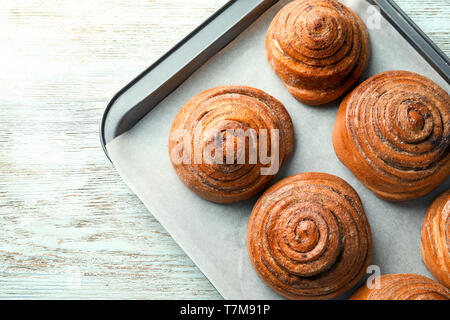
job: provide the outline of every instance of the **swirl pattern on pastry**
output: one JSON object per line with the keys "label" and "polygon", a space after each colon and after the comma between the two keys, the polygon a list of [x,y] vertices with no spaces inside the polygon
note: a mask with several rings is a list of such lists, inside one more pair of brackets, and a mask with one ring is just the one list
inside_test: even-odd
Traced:
{"label": "swirl pattern on pastry", "polygon": [[292,95],[300,101],[312,105],[319,105],[335,100],[346,92],[360,78],[368,63],[370,55],[370,43],[367,29],[360,17],[350,9],[335,0],[295,0],[283,7],[273,20],[269,28],[266,38],[266,48],[269,62],[274,70],[283,81],[285,85]]}
{"label": "swirl pattern on pastry", "polygon": [[302,173],[282,180],[270,188],[263,194],[254,207],[249,221],[247,233],[247,242],[250,258],[260,277],[273,289],[283,296],[293,299],[331,299],[343,293],[355,285],[363,275],[370,261],[372,252],[372,240],[370,228],[359,197],[352,187],[343,180],[335,176],[323,173]]}
{"label": "swirl pattern on pastry", "polygon": [[419,197],[433,190],[447,178],[450,172],[450,96],[436,84],[427,78],[417,74],[405,71],[389,71],[377,75],[367,80],[350,93],[344,100],[339,109],[333,133],[333,143],[336,154],[343,164],[349,168],[360,181],[381,198],[394,201],[404,201]]}
{"label": "swirl pattern on pastry", "polygon": [[450,300],[450,291],[446,288],[438,283],[424,276],[413,274],[391,274],[387,275],[382,275],[380,278],[379,288],[375,288],[369,289],[366,284],[361,287],[352,295],[351,300]]}
{"label": "swirl pattern on pastry", "polygon": [[[169,138],[169,152],[171,160],[177,174],[184,184],[201,197],[214,202],[223,203],[229,203],[247,199],[259,193],[268,186],[293,149],[294,143],[293,124],[287,111],[279,101],[261,90],[243,86],[224,86],[207,90],[192,98],[177,114],[172,125]],[[262,142],[267,150],[267,155],[272,162],[262,161],[261,154]],[[221,162],[203,156],[208,149],[212,156],[222,158]],[[263,173],[263,168],[268,168],[277,165],[273,174]],[[256,148],[258,158],[251,157],[255,152],[250,146]],[[175,160],[180,157],[188,157],[181,162]],[[238,160],[243,156],[243,161]]]}
{"label": "swirl pattern on pastry", "polygon": [[437,197],[428,210],[425,217],[422,228],[421,243],[422,258],[424,263],[433,276],[441,283],[450,289],[450,190],[448,190]]}

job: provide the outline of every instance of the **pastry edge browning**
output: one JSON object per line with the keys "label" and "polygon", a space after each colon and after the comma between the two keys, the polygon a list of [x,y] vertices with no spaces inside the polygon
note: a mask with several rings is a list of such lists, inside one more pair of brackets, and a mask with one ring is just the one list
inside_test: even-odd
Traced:
{"label": "pastry edge browning", "polygon": [[[430,272],[437,280],[448,288],[450,288],[450,230],[446,229],[450,223],[449,221],[450,217],[448,212],[443,212],[445,209],[450,211],[450,208],[446,207],[450,202],[450,190],[447,190],[436,198],[431,205],[427,212],[422,225],[421,246],[422,259],[425,265]],[[443,213],[447,215],[447,221],[441,221]],[[442,222],[445,224],[442,227]]]}
{"label": "pastry edge browning", "polygon": [[[263,195],[259,198],[252,211],[247,228],[247,247],[252,265],[262,280],[277,293],[289,299],[296,300],[327,300],[335,298],[343,294],[348,291],[358,283],[364,275],[372,259],[373,244],[371,228],[358,194],[346,181],[336,176],[329,174],[317,172],[308,172],[294,175],[286,178],[278,182],[265,191]],[[297,294],[294,294],[282,288],[271,281],[269,279],[265,273],[261,270],[256,262],[254,251],[252,247],[252,233],[251,228],[254,222],[255,216],[255,212],[259,209],[260,203],[264,196],[272,192],[278,188],[287,184],[293,179],[297,179],[302,178],[306,180],[325,179],[334,179],[334,181],[344,187],[349,194],[355,201],[355,205],[360,209],[362,222],[366,229],[367,243],[367,250],[364,257],[364,262],[361,266],[359,272],[355,274],[351,281],[345,284],[339,289],[333,292],[327,294],[302,296]]]}
{"label": "pastry edge browning", "polygon": [[[365,284],[356,290],[350,298],[350,300],[411,300],[401,296],[404,295],[409,291],[418,295],[418,299],[412,299],[415,300],[430,300],[430,298],[426,299],[423,294],[432,294],[437,295],[444,299],[450,300],[450,291],[440,284],[424,276],[413,274],[388,274],[380,276],[380,289],[371,289]],[[427,289],[421,294],[417,292],[418,288]],[[400,292],[385,292],[388,290],[394,290],[396,289]]]}
{"label": "pastry edge browning", "polygon": [[[347,109],[350,101],[353,95],[364,89],[365,86],[376,79],[382,78],[388,76],[396,77],[394,76],[408,75],[417,76],[426,81],[432,83],[429,79],[418,74],[407,71],[397,70],[383,72],[372,77],[363,82],[345,97],[339,108],[332,134],[332,139],[333,145],[336,155],[341,162],[354,174],[356,178],[377,196],[383,199],[396,202],[412,200],[418,198],[427,194],[436,188],[445,181],[450,173],[450,161],[440,167],[439,172],[424,179],[429,179],[431,183],[418,187],[411,183],[408,187],[408,191],[395,191],[391,189],[396,186],[386,177],[377,175],[373,173],[374,169],[362,155],[358,150],[358,147],[350,137],[347,126]],[[380,186],[381,181],[385,188]],[[387,188],[392,190],[385,190]],[[375,187],[376,185],[380,188]]]}
{"label": "pastry edge browning", "polygon": [[[169,137],[169,156],[176,142],[170,140],[173,131],[183,127],[179,125],[183,123],[184,118],[198,103],[202,102],[206,99],[224,94],[234,93],[246,95],[263,102],[268,102],[273,109],[272,111],[282,125],[279,129],[282,133],[279,137],[284,139],[280,140],[280,151],[279,170],[289,157],[293,150],[294,146],[294,132],[292,120],[287,110],[281,102],[269,94],[261,90],[252,87],[235,85],[229,85],[225,86],[221,86],[208,89],[198,94],[189,100],[180,110],[175,117],[170,130]],[[269,186],[276,175],[263,176],[264,182],[245,190],[238,192],[228,194],[217,192],[219,191],[209,189],[198,180],[189,178],[181,169],[186,164],[175,164],[171,158],[171,162],[179,179],[193,192],[202,198],[217,203],[228,204],[249,199],[260,193]],[[281,146],[284,146],[283,150],[281,150]]]}
{"label": "pastry edge browning", "polygon": [[300,102],[313,106],[319,106],[336,100],[352,88],[359,80],[367,68],[371,54],[371,48],[369,32],[364,22],[355,12],[341,4],[344,7],[349,10],[357,22],[361,40],[361,47],[359,56],[357,62],[351,71],[341,80],[334,85],[336,86],[317,88],[309,88],[306,86],[296,86],[290,85],[283,79],[286,77],[294,77],[286,71],[282,64],[278,63],[272,51],[270,42],[275,40],[271,40],[272,32],[272,27],[273,21],[270,26],[266,38],[266,48],[267,58],[274,72],[278,75],[289,92]]}

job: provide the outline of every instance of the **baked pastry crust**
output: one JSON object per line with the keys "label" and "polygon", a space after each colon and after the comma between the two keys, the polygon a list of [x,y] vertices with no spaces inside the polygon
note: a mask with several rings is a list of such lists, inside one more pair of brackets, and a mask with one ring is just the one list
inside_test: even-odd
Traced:
{"label": "baked pastry crust", "polygon": [[387,275],[382,275],[380,279],[380,288],[369,289],[366,284],[359,288],[352,296],[349,300],[450,300],[450,291],[446,288],[438,283],[424,276],[413,274],[391,274]]}
{"label": "baked pastry crust", "polygon": [[305,104],[318,105],[333,101],[340,97],[356,83],[366,69],[370,55],[370,42],[367,28],[359,16],[350,9],[335,0],[295,0],[283,7],[273,20],[269,28],[266,38],[266,49],[269,62],[274,70],[294,97]]}
{"label": "baked pastry crust", "polygon": [[441,184],[450,174],[450,96],[442,89],[426,77],[408,71],[388,71],[372,77],[364,82],[351,92],[343,101],[338,112],[333,132],[333,145],[337,156],[344,165],[349,168],[362,183],[379,197],[393,201],[402,201],[414,199],[427,194]]}
{"label": "baked pastry crust", "polygon": [[[183,183],[202,198],[219,203],[230,203],[247,199],[261,192],[270,184],[277,172],[270,175],[262,175],[260,169],[270,167],[270,163],[262,163],[259,153],[256,164],[249,160],[249,137],[243,136],[252,129],[257,133],[257,148],[260,150],[262,138],[261,133],[263,129],[267,132],[267,149],[271,152],[277,148],[279,153],[279,167],[281,167],[292,151],[294,146],[294,134],[292,121],[282,103],[263,91],[254,88],[243,86],[223,86],[204,91],[193,98],[183,106],[176,116],[171,128],[169,138],[169,153],[174,169]],[[215,137],[208,137],[208,132],[224,134],[230,130],[235,130],[236,134],[233,139],[237,140],[241,138],[245,139],[245,145],[235,142],[231,147],[235,150],[215,146]],[[214,153],[221,151],[223,156],[223,164],[203,159],[197,160],[196,155],[202,156],[204,151],[208,146]],[[174,159],[187,150],[191,150],[188,161],[181,162]],[[245,163],[237,162],[237,156],[245,152]],[[233,163],[227,163],[226,157],[231,151],[234,157]],[[271,136],[277,130],[279,135],[279,140],[272,140]],[[188,138],[179,135],[180,130],[189,133]]]}
{"label": "baked pastry crust", "polygon": [[437,280],[448,288],[450,288],[450,190],[447,190],[435,199],[427,212],[422,226],[421,243],[421,249],[423,262],[431,273]]}
{"label": "baked pastry crust", "polygon": [[284,179],[271,187],[261,196],[254,207],[249,220],[247,234],[247,243],[251,262],[260,276],[273,290],[290,299],[331,299],[347,291],[359,281],[365,272],[370,262],[372,253],[372,239],[370,227],[358,195],[352,187],[339,177],[323,173],[302,173]]}

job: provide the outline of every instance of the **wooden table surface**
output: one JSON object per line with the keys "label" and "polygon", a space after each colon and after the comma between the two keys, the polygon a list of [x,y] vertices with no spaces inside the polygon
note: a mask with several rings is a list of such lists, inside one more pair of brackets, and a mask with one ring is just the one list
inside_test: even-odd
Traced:
{"label": "wooden table surface", "polygon": [[[13,1],[2,0],[0,14],[0,147],[0,298],[78,298],[89,299],[222,298],[214,288],[124,183],[106,158],[99,144],[99,123],[106,104],[116,92],[222,5],[226,0],[139,0],[55,1],[35,0]],[[399,4],[448,56],[450,52],[450,2],[446,0],[397,0]]]}

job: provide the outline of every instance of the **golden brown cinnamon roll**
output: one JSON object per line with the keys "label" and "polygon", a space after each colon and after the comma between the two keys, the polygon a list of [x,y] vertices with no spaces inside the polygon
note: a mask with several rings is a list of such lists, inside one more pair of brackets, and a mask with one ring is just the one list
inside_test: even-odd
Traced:
{"label": "golden brown cinnamon roll", "polygon": [[372,250],[371,230],[358,195],[350,185],[338,177],[323,173],[302,173],[282,180],[270,188],[263,194],[254,207],[248,224],[247,241],[250,258],[260,277],[272,288],[283,296],[293,299],[331,299],[345,292],[357,283],[365,272],[371,258]]}
{"label": "golden brown cinnamon roll", "polygon": [[394,201],[402,201],[417,198],[428,193],[442,183],[450,174],[450,96],[436,84],[427,78],[417,74],[405,71],[388,71],[372,77],[353,90],[344,100],[339,109],[333,133],[333,143],[336,154],[343,164],[349,168],[359,180],[377,195],[382,198]]}
{"label": "golden brown cinnamon roll", "polygon": [[356,291],[350,299],[353,300],[450,300],[450,291],[446,288],[438,283],[426,277],[413,274],[391,274],[389,275],[382,275],[380,279],[380,287],[371,289],[364,285]]}
{"label": "golden brown cinnamon roll", "polygon": [[335,0],[297,0],[289,3],[275,16],[269,28],[266,39],[266,49],[271,66],[281,79],[292,95],[300,101],[312,105],[323,104],[337,99],[353,86],[363,73],[368,63],[370,54],[370,43],[367,29],[360,17],[350,9]]}
{"label": "golden brown cinnamon roll", "polygon": [[177,114],[172,125],[169,138],[169,152],[171,160],[177,174],[184,184],[201,197],[219,203],[229,203],[247,199],[259,193],[268,186],[293,149],[294,137],[292,121],[284,106],[276,99],[264,92],[253,88],[241,86],[225,86],[207,90],[192,98]]}
{"label": "golden brown cinnamon roll", "polygon": [[421,243],[422,259],[428,269],[434,277],[448,288],[450,288],[450,190],[447,190],[438,197],[437,197],[428,210],[425,217],[422,228]]}

